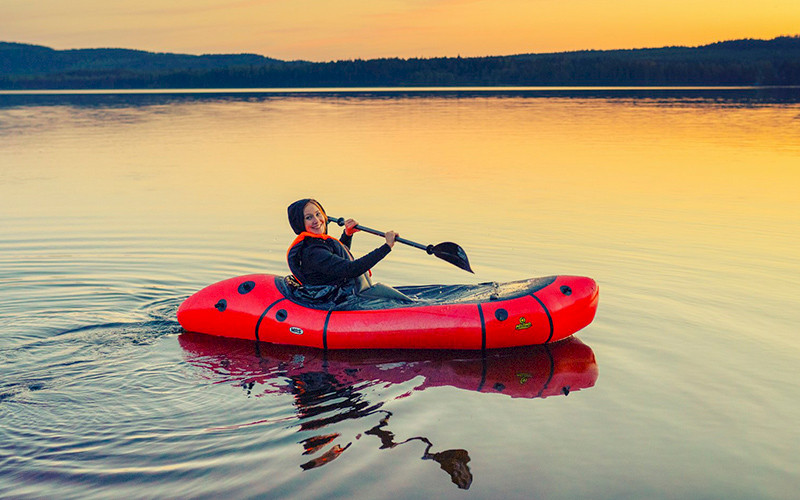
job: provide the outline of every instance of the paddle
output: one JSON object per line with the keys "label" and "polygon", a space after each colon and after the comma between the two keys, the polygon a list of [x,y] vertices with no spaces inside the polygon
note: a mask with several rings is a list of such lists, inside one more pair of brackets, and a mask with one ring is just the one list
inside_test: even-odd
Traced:
{"label": "paddle", "polygon": [[[474,273],[470,265],[465,251],[457,244],[450,242],[443,242],[436,245],[425,245],[408,240],[398,236],[395,241],[426,251],[429,254],[435,256],[469,272]],[[380,231],[356,224],[355,228],[368,233],[383,237],[385,237],[385,232]],[[345,219],[332,217],[328,216],[328,222],[332,222],[341,226],[345,226]]]}

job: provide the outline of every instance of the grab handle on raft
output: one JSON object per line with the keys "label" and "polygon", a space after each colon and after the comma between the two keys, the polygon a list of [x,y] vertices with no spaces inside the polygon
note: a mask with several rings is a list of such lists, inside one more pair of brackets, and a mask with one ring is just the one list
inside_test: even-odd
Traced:
{"label": "grab handle on raft", "polygon": [[[429,255],[433,255],[471,273],[474,273],[470,265],[465,251],[457,244],[450,242],[443,242],[436,245],[424,245],[398,236],[395,241],[426,251]],[[366,227],[359,224],[355,226],[356,229],[385,238],[385,232]],[[345,218],[328,217],[328,223],[335,223],[341,226],[345,226]]]}

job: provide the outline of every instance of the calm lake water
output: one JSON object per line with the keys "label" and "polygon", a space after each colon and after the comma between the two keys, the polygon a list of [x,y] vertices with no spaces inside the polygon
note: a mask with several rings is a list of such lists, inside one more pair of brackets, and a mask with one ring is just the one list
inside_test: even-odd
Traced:
{"label": "calm lake water", "polygon": [[[382,91],[0,95],[0,498],[528,498],[557,499],[679,498],[790,499],[800,490],[800,337],[800,90],[711,89]],[[491,353],[370,352],[336,353],[222,340],[183,332],[174,316],[179,303],[194,291],[228,277],[256,272],[288,273],[284,252],[293,238],[284,211],[290,202],[308,195],[320,199],[329,212],[427,244],[453,240],[464,247],[476,272],[473,276],[415,249],[399,245],[374,271],[374,280],[395,285],[504,281],[557,274],[590,275],[600,284],[600,307],[595,322],[564,344]],[[356,255],[372,250],[381,240],[362,233],[353,241]]]}

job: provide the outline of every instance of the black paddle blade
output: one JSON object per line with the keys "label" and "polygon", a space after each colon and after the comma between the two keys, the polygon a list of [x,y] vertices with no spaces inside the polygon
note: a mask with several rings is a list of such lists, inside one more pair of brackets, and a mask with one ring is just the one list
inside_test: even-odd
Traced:
{"label": "black paddle blade", "polygon": [[471,273],[474,273],[470,265],[465,251],[457,244],[450,242],[444,242],[436,245],[431,248],[431,253],[437,257]]}

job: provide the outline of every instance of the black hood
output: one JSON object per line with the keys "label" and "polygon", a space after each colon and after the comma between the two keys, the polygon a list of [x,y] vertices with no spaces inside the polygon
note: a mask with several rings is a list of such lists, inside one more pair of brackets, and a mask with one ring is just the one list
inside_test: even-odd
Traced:
{"label": "black hood", "polygon": [[[293,202],[287,209],[288,219],[293,231],[297,234],[299,234],[305,230],[305,226],[303,212],[306,205],[311,202],[317,205],[324,215],[326,215],[325,210],[319,202],[311,198],[307,198]],[[326,224],[326,229],[325,233],[327,234],[327,221]]]}

